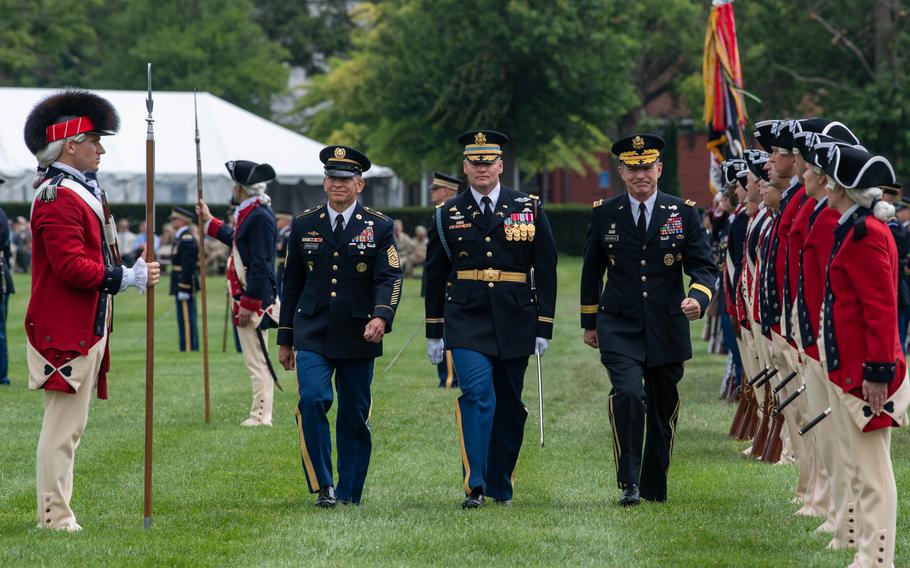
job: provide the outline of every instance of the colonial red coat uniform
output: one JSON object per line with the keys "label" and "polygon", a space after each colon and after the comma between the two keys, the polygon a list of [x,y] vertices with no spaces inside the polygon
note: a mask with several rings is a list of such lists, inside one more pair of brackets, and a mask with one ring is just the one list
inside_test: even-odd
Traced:
{"label": "colonial red coat uniform", "polygon": [[[64,364],[79,356],[85,356],[93,346],[105,336],[108,316],[108,298],[119,291],[123,270],[106,264],[107,251],[102,239],[102,227],[100,219],[88,202],[76,194],[79,188],[92,195],[92,189],[52,167],[48,173],[59,178],[55,199],[44,201],[38,198],[34,203],[31,220],[33,234],[32,289],[25,322],[28,343],[46,362],[41,370],[43,381],[33,369],[29,387],[74,393],[86,377],[78,377]],[[107,399],[106,375],[109,368],[109,352],[106,344],[98,380],[98,398]]]}
{"label": "colonial red coat uniform", "polygon": [[804,241],[800,264],[801,268],[797,294],[797,313],[803,351],[810,357],[816,360],[820,360],[818,344],[819,322],[824,293],[827,265],[830,259],[834,238],[834,232],[840,215],[826,204],[820,209],[811,213],[809,218],[810,226]]}
{"label": "colonial red coat uniform", "polygon": [[793,344],[787,329],[781,325],[781,312],[789,315],[792,302],[789,290],[789,275],[787,266],[789,250],[789,239],[792,226],[798,212],[806,198],[805,189],[801,186],[791,186],[782,199],[779,218],[773,231],[770,254],[771,261],[774,265],[773,274],[769,273],[768,284],[770,288],[770,303],[769,307],[770,327],[772,331],[787,338]]}
{"label": "colonial red coat uniform", "polygon": [[[898,341],[896,300],[897,264],[896,246],[887,226],[871,215],[869,209],[858,209],[854,216],[836,228],[832,256],[827,268],[828,277],[824,302],[825,355],[829,379],[844,392],[862,400],[862,386],[865,381],[888,384],[888,395],[892,398],[905,381],[906,361]],[[865,406],[862,411],[867,419],[863,432],[900,425],[907,405],[892,402],[891,410],[874,417]]]}

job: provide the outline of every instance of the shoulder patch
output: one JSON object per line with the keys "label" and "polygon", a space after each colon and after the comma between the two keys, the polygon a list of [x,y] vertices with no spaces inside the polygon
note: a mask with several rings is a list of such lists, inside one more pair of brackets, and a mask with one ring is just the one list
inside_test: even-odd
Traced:
{"label": "shoulder patch", "polygon": [[592,207],[595,208],[601,207],[603,205],[604,201],[603,199],[600,199],[593,202]]}
{"label": "shoulder patch", "polygon": [[685,205],[690,207],[694,207],[696,206],[696,202],[694,200],[690,199],[686,199],[684,202]]}
{"label": "shoulder patch", "polygon": [[322,206],[320,204],[319,206],[313,207],[304,211],[298,215],[297,214],[297,218],[303,217],[311,214],[319,210]]}
{"label": "shoulder patch", "polygon": [[853,240],[858,241],[864,238],[868,234],[868,229],[866,225],[866,221],[867,217],[863,216],[854,222],[853,233]]}
{"label": "shoulder patch", "polygon": [[364,210],[369,213],[373,215],[388,221],[389,221],[393,220],[391,218],[378,211],[365,206],[364,205]]}

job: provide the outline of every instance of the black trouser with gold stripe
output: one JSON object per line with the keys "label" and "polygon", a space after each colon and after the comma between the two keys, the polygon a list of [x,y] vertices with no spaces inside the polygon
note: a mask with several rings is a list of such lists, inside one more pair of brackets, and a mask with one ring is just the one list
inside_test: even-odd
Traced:
{"label": "black trouser with gold stripe", "polygon": [[683,374],[683,363],[674,363],[648,368],[645,363],[616,352],[601,352],[601,361],[607,369],[612,386],[609,398],[609,415],[613,432],[614,456],[617,468],[617,481],[620,489],[634,483],[639,486],[641,497],[648,500],[665,501],[667,497],[667,473],[670,463],[679,411],[679,399],[677,384]]}
{"label": "black trouser with gold stripe", "polygon": [[195,297],[192,297],[188,300],[176,300],[176,304],[179,346],[180,351],[198,351],[198,340]]}

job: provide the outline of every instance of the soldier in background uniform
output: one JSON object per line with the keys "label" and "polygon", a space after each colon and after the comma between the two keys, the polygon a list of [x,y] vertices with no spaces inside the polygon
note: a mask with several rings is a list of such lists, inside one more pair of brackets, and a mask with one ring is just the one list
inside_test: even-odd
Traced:
{"label": "soldier in background uniform", "polygon": [[[683,362],[692,357],[688,323],[701,317],[710,302],[717,275],[706,234],[693,201],[679,199],[657,190],[662,168],[659,155],[665,140],[653,134],[639,134],[618,140],[610,149],[620,162],[620,173],[629,193],[594,203],[587,235],[581,281],[581,320],[585,344],[598,349],[612,385],[609,401],[609,412],[622,506],[636,506],[642,498],[663,503],[667,497],[667,479],[679,411],[677,384],[683,375]],[[683,273],[692,277],[688,293],[684,289]]]}
{"label": "soldier in background uniform", "polygon": [[[453,176],[434,171],[432,184],[430,188],[432,202],[437,206],[443,204],[457,194],[460,180]],[[446,349],[443,360],[436,365],[439,382],[439,388],[450,388],[458,386],[458,379],[450,349]],[[421,291],[421,297],[426,297],[427,270],[425,261],[422,274]],[[435,217],[431,216],[425,226],[432,227],[435,223]]]}
{"label": "soldier in background uniform", "polygon": [[[900,221],[896,218],[896,210],[894,215],[887,220],[887,224],[895,241],[898,257],[898,328],[902,350],[906,351],[906,345],[907,327],[910,322],[910,289],[904,276],[908,270],[908,260],[910,260],[910,234]],[[900,197],[903,185],[896,183],[880,186],[883,192],[882,200],[896,206],[900,201]]]}
{"label": "soldier in background uniform", "polygon": [[503,169],[501,145],[509,141],[505,134],[488,130],[474,130],[462,134],[457,141],[464,145],[463,167],[471,189],[437,207],[430,230],[427,257],[427,293],[425,301],[429,359],[439,365],[447,348],[451,350],[462,394],[456,401],[456,419],[459,430],[465,498],[462,508],[482,508],[486,495],[503,504],[512,502],[513,481],[528,412],[521,398],[529,355],[545,353],[552,333],[556,296],[556,249],[550,226],[536,195],[527,195],[499,184]]}
{"label": "soldier in background uniform", "polygon": [[266,193],[267,183],[277,176],[270,164],[259,164],[245,160],[229,161],[225,165],[234,183],[231,200],[238,205],[234,213],[235,229],[212,216],[206,204],[200,200],[195,209],[206,224],[206,234],[231,247],[226,273],[232,299],[232,314],[244,361],[249,372],[252,385],[252,403],[248,418],[242,422],[243,426],[271,426],[274,389],[277,378],[268,353],[268,329],[277,324],[280,307],[275,276],[276,227],[275,217],[270,205],[271,201]]}
{"label": "soldier in background uniform", "polygon": [[291,229],[291,224],[293,220],[293,215],[288,212],[276,212],[276,220],[278,232],[276,243],[276,252],[277,266],[276,275],[278,294],[279,298],[281,297],[286,258],[286,253],[288,246]]}
{"label": "soldier in background uniform", "polygon": [[175,296],[177,316],[179,349],[183,352],[190,351],[198,351],[198,339],[195,296],[199,288],[199,244],[190,226],[197,221],[194,212],[181,207],[174,207],[169,217],[169,221],[176,231],[175,241],[171,258],[171,276],[170,295]]}
{"label": "soldier in background uniform", "polygon": [[[356,196],[365,188],[362,173],[372,167],[369,159],[359,151],[345,146],[329,146],[320,151],[320,159],[325,165],[324,189],[328,203],[305,211],[293,221],[284,282],[284,300],[278,336],[280,362],[287,371],[296,369],[299,398],[296,413],[302,464],[310,492],[318,494],[316,505],[323,508],[335,507],[336,502],[360,504],[371,455],[372,441],[369,423],[372,404],[371,387],[375,358],[382,355],[382,338],[390,332],[401,294],[403,276],[390,218],[359,203]],[[338,398],[336,433],[338,479],[336,487],[332,469],[332,442],[327,415],[333,402],[333,374]]]}
{"label": "soldier in background uniform", "polygon": [[[9,385],[8,370],[8,353],[6,327],[8,308],[9,295],[15,292],[9,261],[11,254],[11,236],[8,218],[5,212],[0,207],[0,274],[0,311],[0,385]],[[0,185],[6,182],[0,177]]]}
{"label": "soldier in background uniform", "polygon": [[104,151],[100,136],[113,134],[119,127],[119,118],[110,102],[87,91],[69,90],[56,93],[37,104],[25,122],[25,139],[29,150],[37,156],[39,169],[31,220],[34,238],[32,287],[25,320],[29,388],[44,390],[44,416],[36,455],[38,527],[73,532],[82,530],[70,505],[73,490],[74,456],[87,423],[92,394],[107,399],[107,376],[110,366],[109,338],[113,304],[112,296],[132,286],[143,292],[159,280],[159,264],[138,258],[131,268],[116,265],[102,226],[105,221],[98,186],[90,183],[84,172],[97,172]]}

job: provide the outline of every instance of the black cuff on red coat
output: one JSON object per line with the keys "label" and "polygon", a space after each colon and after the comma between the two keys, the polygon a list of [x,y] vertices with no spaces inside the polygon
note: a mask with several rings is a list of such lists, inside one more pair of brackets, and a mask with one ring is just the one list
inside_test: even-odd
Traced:
{"label": "black cuff on red coat", "polygon": [[863,380],[875,383],[889,383],[894,380],[896,371],[896,363],[870,363],[866,362],[863,367]]}
{"label": "black cuff on red coat", "polygon": [[99,291],[110,294],[116,294],[120,291],[123,275],[123,271],[122,267],[107,266],[104,275]]}

